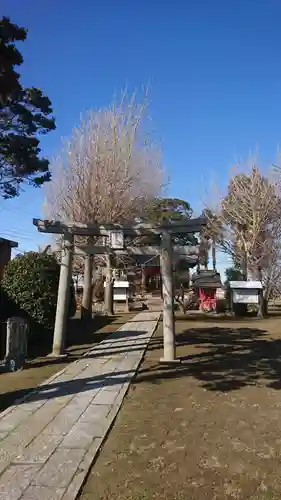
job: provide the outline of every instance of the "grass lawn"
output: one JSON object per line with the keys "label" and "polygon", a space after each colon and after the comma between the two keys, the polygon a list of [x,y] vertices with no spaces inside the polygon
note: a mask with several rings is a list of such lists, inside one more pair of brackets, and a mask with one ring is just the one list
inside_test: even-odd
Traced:
{"label": "grass lawn", "polygon": [[162,330],[161,323],[151,342],[143,363],[103,448],[87,479],[79,500],[196,500],[208,499],[213,500],[281,500],[281,340],[280,317],[264,320],[251,319],[247,321],[187,319],[179,317],[177,321],[177,355],[182,357],[183,364],[168,368],[160,365],[158,361],[162,354]]}
{"label": "grass lawn", "polygon": [[15,400],[22,397],[30,390],[34,388],[57,372],[63,369],[67,364],[76,360],[96,344],[102,340],[109,334],[115,331],[132,318],[136,313],[126,313],[117,315],[114,317],[97,317],[90,322],[81,321],[80,319],[70,319],[69,324],[67,344],[68,344],[67,351],[69,357],[61,359],[52,359],[45,356],[51,352],[52,344],[52,338],[40,345],[33,344],[29,349],[29,358],[24,370],[13,373],[0,373],[0,411],[2,411],[14,403]]}

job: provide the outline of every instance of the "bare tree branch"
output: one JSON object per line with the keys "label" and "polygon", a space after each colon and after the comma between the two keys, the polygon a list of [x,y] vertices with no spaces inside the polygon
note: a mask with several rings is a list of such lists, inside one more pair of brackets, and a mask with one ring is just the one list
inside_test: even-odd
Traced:
{"label": "bare tree branch", "polygon": [[71,138],[65,142],[62,150],[51,164],[52,180],[46,187],[45,213],[48,218],[57,219],[67,222],[101,223],[112,222],[124,223],[132,221],[141,216],[156,197],[161,195],[164,182],[164,175],[162,166],[161,151],[153,139],[148,127],[148,100],[145,94],[143,102],[138,103],[136,93],[129,97],[123,93],[119,104],[114,103],[106,109],[94,110],[89,111],[81,121],[78,127],[73,130]]}
{"label": "bare tree branch", "polygon": [[263,280],[267,288],[280,273],[281,255],[280,251],[281,233],[281,183],[278,178],[270,175],[265,176],[253,163],[250,167],[238,168],[231,174],[227,195],[222,195],[217,188],[218,195],[215,209],[210,209],[211,216],[209,218],[209,223],[217,239],[220,249],[231,257],[234,263],[242,269],[246,278],[248,273],[255,278]]}

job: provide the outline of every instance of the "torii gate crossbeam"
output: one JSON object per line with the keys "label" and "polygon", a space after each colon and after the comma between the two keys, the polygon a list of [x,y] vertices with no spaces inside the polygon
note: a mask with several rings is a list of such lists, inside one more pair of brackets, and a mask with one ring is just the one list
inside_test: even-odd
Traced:
{"label": "torii gate crossbeam", "polygon": [[[134,236],[160,234],[161,238],[161,247],[144,246],[143,251],[141,247],[133,247],[113,249],[106,247],[81,247],[79,251],[88,254],[96,254],[115,253],[120,255],[129,254],[135,255],[140,254],[151,255],[160,253],[163,295],[163,329],[164,355],[161,361],[171,363],[176,362],[175,335],[174,305],[173,294],[173,250],[172,237],[173,233],[182,234],[198,233],[206,223],[206,219],[202,217],[195,219],[187,219],[179,223],[154,226],[150,224],[139,224],[132,226],[123,226],[116,224],[97,225],[83,224],[66,224],[56,221],[46,221],[38,219],[33,219],[33,223],[41,233],[63,234],[63,241],[59,287],[53,344],[53,350],[50,356],[57,357],[64,356],[66,323],[69,300],[70,284],[72,273],[72,262],[74,250],[79,250],[74,245],[74,235],[93,236],[108,236],[112,233]],[[175,255],[181,256],[198,255],[198,249],[190,246],[175,246]]]}

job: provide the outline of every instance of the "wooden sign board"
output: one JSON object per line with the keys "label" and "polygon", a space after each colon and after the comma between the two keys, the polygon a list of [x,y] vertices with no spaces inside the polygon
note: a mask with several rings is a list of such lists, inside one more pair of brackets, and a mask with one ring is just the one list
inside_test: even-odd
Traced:
{"label": "wooden sign board", "polygon": [[233,292],[233,303],[238,304],[253,304],[258,305],[259,303],[259,291],[256,289],[234,289]]}
{"label": "wooden sign board", "polygon": [[253,289],[251,290],[256,289],[254,290],[262,289],[262,283],[259,281],[230,281],[229,284],[230,288],[233,289]]}
{"label": "wooden sign board", "polygon": [[122,231],[118,232],[119,231],[113,231],[115,232],[110,232],[109,235],[110,247],[115,250],[122,250],[124,247],[124,234]]}

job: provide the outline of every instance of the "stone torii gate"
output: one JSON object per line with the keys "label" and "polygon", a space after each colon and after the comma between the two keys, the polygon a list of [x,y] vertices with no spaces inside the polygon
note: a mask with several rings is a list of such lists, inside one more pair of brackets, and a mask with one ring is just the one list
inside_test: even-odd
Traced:
{"label": "stone torii gate", "polygon": [[[142,223],[131,226],[127,226],[116,224],[103,224],[105,225],[74,223],[68,224],[56,221],[33,219],[33,223],[40,232],[63,235],[63,240],[60,275],[53,343],[53,348],[51,356],[56,357],[64,356],[65,335],[70,288],[70,284],[72,276],[72,259],[75,252],[82,253],[86,256],[97,254],[134,255],[156,255],[160,253],[160,259],[162,279],[163,299],[163,328],[164,356],[159,360],[168,363],[176,362],[174,305],[173,292],[173,256],[186,256],[198,254],[200,248],[189,245],[173,247],[172,234],[184,234],[199,233],[202,227],[206,225],[206,219],[201,217],[194,219],[184,219],[179,223],[156,225]],[[159,235],[161,240],[160,246],[146,246],[136,247],[124,245],[124,236],[148,236]],[[106,236],[110,242],[109,246],[86,245],[74,246],[74,235],[90,237]]]}

